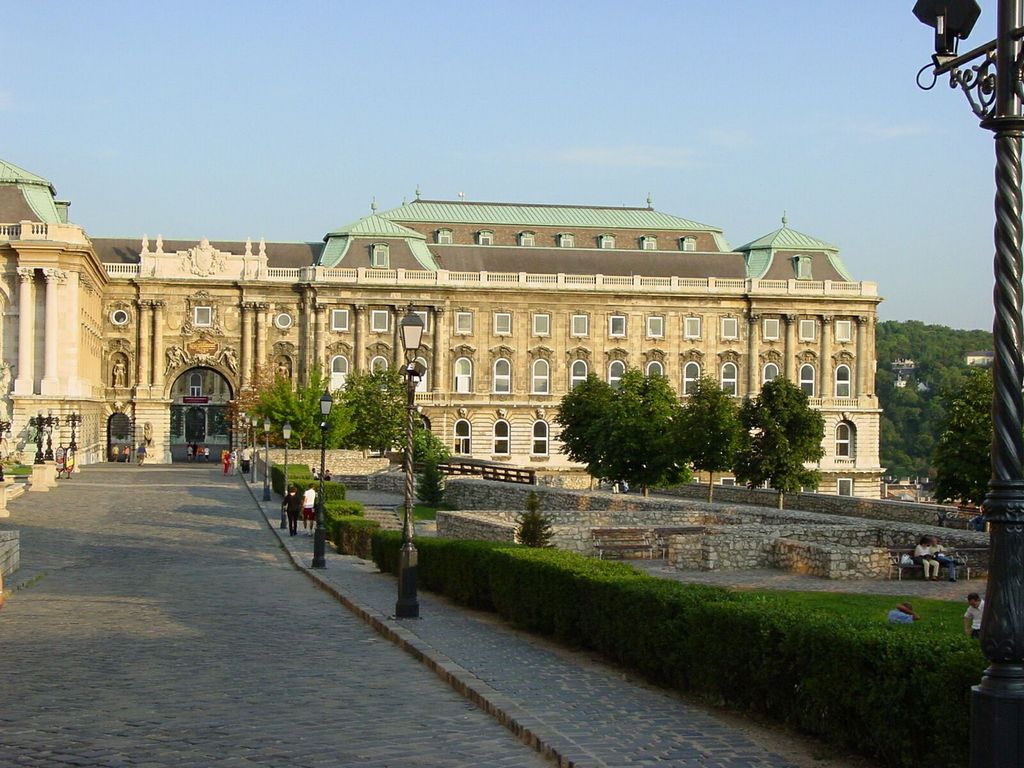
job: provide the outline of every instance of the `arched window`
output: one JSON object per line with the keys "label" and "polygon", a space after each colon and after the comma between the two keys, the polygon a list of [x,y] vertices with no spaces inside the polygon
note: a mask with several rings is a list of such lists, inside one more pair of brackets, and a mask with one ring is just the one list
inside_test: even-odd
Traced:
{"label": "arched window", "polygon": [[511,365],[508,359],[500,358],[495,361],[493,369],[493,392],[497,394],[507,394],[511,393]]}
{"label": "arched window", "polygon": [[428,391],[428,374],[429,370],[426,359],[422,357],[417,357],[416,361],[420,366],[423,372],[416,384],[416,392],[424,392]]}
{"label": "arched window", "polygon": [[611,387],[615,389],[618,389],[621,378],[625,371],[625,365],[622,361],[616,360],[610,364],[608,372],[608,382]]}
{"label": "arched window", "polygon": [[808,397],[815,397],[815,369],[811,364],[806,364],[800,367],[799,378],[799,386]]}
{"label": "arched window", "polygon": [[493,453],[497,455],[510,455],[510,426],[508,421],[500,420],[494,424],[493,437]]}
{"label": "arched window", "polygon": [[738,370],[736,364],[731,362],[727,362],[723,364],[721,371],[721,387],[723,391],[730,395],[737,395],[737,386]]}
{"label": "arched window", "polygon": [[457,455],[470,455],[472,451],[471,434],[472,431],[470,422],[464,419],[460,419],[454,423],[454,453]]}
{"label": "arched window", "polygon": [[189,390],[190,396],[197,397],[202,396],[203,393],[202,388],[202,380],[203,378],[201,373],[194,373],[190,375],[189,382]]}
{"label": "arched window", "polygon": [[371,372],[387,371],[389,367],[389,363],[386,357],[380,356],[376,356],[371,360],[370,367]]}
{"label": "arched window", "polygon": [[537,394],[548,394],[550,390],[550,366],[547,360],[539,359],[534,361],[532,369],[532,393]]}
{"label": "arched window", "polygon": [[337,355],[331,359],[330,369],[331,373],[330,386],[331,391],[336,391],[344,387],[349,370],[349,364],[347,359],[342,355]]}
{"label": "arched window", "polygon": [[655,376],[664,376],[664,368],[660,361],[652,361],[648,363],[646,370],[646,374],[648,377]]}
{"label": "arched window", "polygon": [[700,379],[701,371],[699,363],[695,362],[689,362],[684,366],[683,379],[683,395],[690,395],[695,389],[697,381]]}
{"label": "arched window", "polygon": [[472,392],[472,361],[467,358],[463,357],[455,360],[455,391],[458,393],[468,393]]}
{"label": "arched window", "polygon": [[766,383],[772,381],[779,376],[779,368],[777,364],[769,362],[765,365],[763,369],[762,383]]}
{"label": "arched window", "polygon": [[531,455],[548,455],[548,424],[544,421],[538,421],[534,423],[532,433],[532,444]]}
{"label": "arched window", "polygon": [[840,398],[847,398],[851,397],[851,373],[850,368],[846,365],[841,365],[836,368],[835,377],[835,397]]}
{"label": "arched window", "polygon": [[835,456],[845,458],[853,458],[855,446],[854,438],[855,436],[855,428],[851,423],[843,421],[839,423],[836,428],[835,437]]}
{"label": "arched window", "polygon": [[586,361],[582,360],[577,360],[572,363],[570,370],[570,389],[575,387],[585,382],[588,375],[588,367]]}

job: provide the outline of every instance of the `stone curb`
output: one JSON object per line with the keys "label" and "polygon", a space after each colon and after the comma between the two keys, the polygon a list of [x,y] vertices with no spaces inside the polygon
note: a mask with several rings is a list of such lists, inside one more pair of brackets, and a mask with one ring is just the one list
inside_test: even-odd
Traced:
{"label": "stone curb", "polygon": [[[413,633],[396,620],[362,604],[325,579],[298,557],[279,528],[280,517],[271,515],[246,478],[242,477],[243,483],[295,568],[306,575],[313,583],[336,599],[356,616],[382,636],[423,664],[454,690],[492,717],[524,743],[551,760],[560,768],[576,768],[576,762],[564,754],[554,743],[557,737],[536,718]],[[596,765],[606,765],[599,760]]]}

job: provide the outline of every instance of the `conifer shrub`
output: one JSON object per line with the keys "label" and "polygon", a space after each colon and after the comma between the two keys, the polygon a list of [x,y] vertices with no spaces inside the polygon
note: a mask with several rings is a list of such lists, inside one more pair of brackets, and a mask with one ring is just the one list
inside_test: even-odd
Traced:
{"label": "conifer shrub", "polygon": [[424,465],[421,473],[418,478],[416,486],[416,497],[426,505],[436,508],[442,504],[444,489],[444,477],[436,461],[427,461]]}
{"label": "conifer shrub", "polygon": [[516,537],[519,542],[528,547],[539,548],[549,547],[553,532],[549,520],[541,514],[539,510],[540,502],[536,492],[531,491],[528,495],[526,501],[526,511],[519,514],[516,519]]}

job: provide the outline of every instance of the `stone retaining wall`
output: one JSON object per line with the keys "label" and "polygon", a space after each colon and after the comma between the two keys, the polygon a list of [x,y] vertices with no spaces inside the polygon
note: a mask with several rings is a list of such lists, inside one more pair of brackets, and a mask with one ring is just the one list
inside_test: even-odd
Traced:
{"label": "stone retaining wall", "polygon": [[20,533],[17,531],[0,531],[0,574],[7,574],[17,570],[20,566]]}
{"label": "stone retaining wall", "polygon": [[[377,457],[363,457],[360,451],[333,449],[325,453],[325,465],[332,475],[356,475],[369,474],[387,470],[391,464],[387,458]],[[308,466],[318,471],[320,464],[320,449],[301,449],[288,448],[288,463]],[[269,455],[272,463],[284,464],[284,448],[270,448]],[[261,449],[258,456],[259,465],[262,469],[263,452]]]}

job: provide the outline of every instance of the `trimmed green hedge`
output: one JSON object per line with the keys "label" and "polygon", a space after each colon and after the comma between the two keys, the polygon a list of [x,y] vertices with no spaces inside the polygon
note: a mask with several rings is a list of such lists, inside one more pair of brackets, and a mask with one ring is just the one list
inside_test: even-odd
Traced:
{"label": "trimmed green hedge", "polygon": [[[556,550],[526,548],[508,544],[417,538],[419,584],[469,606],[494,610],[523,628],[547,634],[573,646],[593,649],[661,684],[700,695],[709,701],[760,714],[812,734],[832,744],[864,754],[887,766],[910,768],[922,765],[967,766],[969,695],[986,664],[976,642],[964,636],[927,634],[915,625],[896,625],[802,610],[760,596],[652,578],[622,563],[611,563]],[[372,557],[381,570],[397,574],[401,533],[377,531],[372,538]]]}
{"label": "trimmed green hedge", "polygon": [[344,483],[333,481],[328,481],[324,483],[324,496],[326,502],[334,501],[345,500],[347,489]]}
{"label": "trimmed green hedge", "polygon": [[327,500],[324,504],[325,521],[333,517],[352,516],[362,517],[364,512],[364,507],[362,503],[354,501],[340,500]]}
{"label": "trimmed green hedge", "polygon": [[[308,467],[304,464],[293,464],[288,466],[288,481],[299,486],[300,494],[313,480],[312,475]],[[271,464],[271,485],[275,493],[282,496],[284,495],[284,464]]]}
{"label": "trimmed green hedge", "polygon": [[371,550],[371,537],[379,528],[379,522],[367,520],[360,516],[339,516],[332,518],[327,527],[327,533],[339,553],[354,555],[368,560]]}

